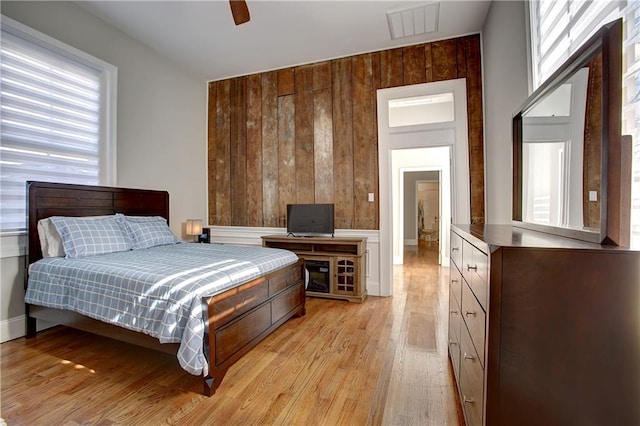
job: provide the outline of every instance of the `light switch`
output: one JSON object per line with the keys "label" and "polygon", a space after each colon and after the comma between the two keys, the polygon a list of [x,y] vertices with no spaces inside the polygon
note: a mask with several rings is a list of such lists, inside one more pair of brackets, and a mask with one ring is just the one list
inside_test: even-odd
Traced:
{"label": "light switch", "polygon": [[370,202],[374,202],[374,193],[368,193],[368,201]]}
{"label": "light switch", "polygon": [[598,201],[598,196],[597,191],[589,191],[589,201]]}

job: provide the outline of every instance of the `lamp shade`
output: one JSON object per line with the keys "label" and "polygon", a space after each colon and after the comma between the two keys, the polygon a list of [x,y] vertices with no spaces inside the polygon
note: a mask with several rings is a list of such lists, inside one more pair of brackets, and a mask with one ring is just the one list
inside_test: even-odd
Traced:
{"label": "lamp shade", "polygon": [[199,219],[188,219],[186,223],[186,235],[190,236],[194,236],[199,235],[202,233],[203,222]]}

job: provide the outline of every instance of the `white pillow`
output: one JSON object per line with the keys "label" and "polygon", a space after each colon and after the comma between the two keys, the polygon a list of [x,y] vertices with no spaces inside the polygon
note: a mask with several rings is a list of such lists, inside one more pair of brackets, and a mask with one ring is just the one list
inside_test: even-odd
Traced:
{"label": "white pillow", "polygon": [[[54,225],[49,218],[45,218],[38,221],[37,227],[41,248],[42,254],[44,258],[51,257],[64,257],[65,253],[61,236]],[[99,216],[93,216],[79,217],[76,219],[95,219],[108,217],[112,217],[115,215],[103,215]]]}
{"label": "white pillow", "polygon": [[65,255],[62,243],[62,240],[58,232],[48,217],[38,221],[37,227],[41,248],[43,258],[52,257],[62,257]]}

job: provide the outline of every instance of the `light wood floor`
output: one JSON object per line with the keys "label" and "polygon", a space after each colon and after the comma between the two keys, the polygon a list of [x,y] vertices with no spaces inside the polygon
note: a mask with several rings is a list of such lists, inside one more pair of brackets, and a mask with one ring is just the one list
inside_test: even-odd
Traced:
{"label": "light wood floor", "polygon": [[389,298],[369,297],[363,304],[307,298],[307,316],[290,320],[235,364],[228,372],[216,394],[209,398],[200,395],[201,379],[182,371],[174,357],[61,327],[42,332],[34,339],[18,339],[1,345],[1,417],[10,425],[143,424],[218,425],[274,424],[283,425],[462,425],[447,355],[448,269],[436,266],[436,247],[405,249],[405,266],[394,269],[394,296]]}

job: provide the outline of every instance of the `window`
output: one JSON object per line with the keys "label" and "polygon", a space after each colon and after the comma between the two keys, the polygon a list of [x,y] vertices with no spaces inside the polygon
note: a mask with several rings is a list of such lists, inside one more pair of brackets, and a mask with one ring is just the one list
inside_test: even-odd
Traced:
{"label": "window", "polygon": [[619,17],[621,9],[626,2],[603,0],[588,1],[582,0],[535,0],[530,2],[530,15],[533,68],[532,73],[534,89],[538,87],[592,35],[604,24]]}
{"label": "window", "polygon": [[622,135],[632,135],[632,181],[631,186],[632,190],[631,225],[631,248],[640,249],[640,2],[629,2],[629,4],[621,13],[625,28],[623,46],[623,102]]}
{"label": "window", "polygon": [[631,230],[631,248],[640,248],[640,2],[632,1],[605,1],[541,0],[530,2],[530,15],[532,62],[532,77],[534,89],[553,73],[584,41],[604,24],[620,17],[623,17],[623,102],[622,133],[633,137]]}
{"label": "window", "polygon": [[430,124],[450,122],[454,122],[454,98],[453,93],[443,93],[437,94],[390,100],[388,103],[389,113],[389,127],[397,127],[424,124]]}
{"label": "window", "polygon": [[2,21],[0,52],[1,75],[0,84],[1,99],[0,132],[0,231],[6,233],[23,231],[26,227],[26,180],[33,180],[68,183],[113,185],[115,181],[115,85],[117,71],[115,67],[48,37],[3,16]]}

